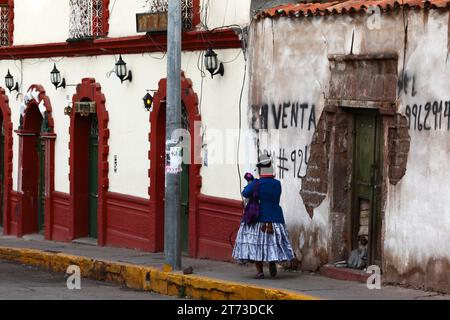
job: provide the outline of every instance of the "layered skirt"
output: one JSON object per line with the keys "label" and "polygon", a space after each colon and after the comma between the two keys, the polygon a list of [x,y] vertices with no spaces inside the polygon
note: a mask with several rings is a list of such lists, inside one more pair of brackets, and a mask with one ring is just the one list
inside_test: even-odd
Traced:
{"label": "layered skirt", "polygon": [[269,233],[264,231],[266,223],[260,223],[248,224],[242,223],[238,232],[232,256],[240,262],[282,262],[294,260],[294,254],[288,237],[288,233],[285,224],[279,223],[272,223],[273,228],[273,232]]}

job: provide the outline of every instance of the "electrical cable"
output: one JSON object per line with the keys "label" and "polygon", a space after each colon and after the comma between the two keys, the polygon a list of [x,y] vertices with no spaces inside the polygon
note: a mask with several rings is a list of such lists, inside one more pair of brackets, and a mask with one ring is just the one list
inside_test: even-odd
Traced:
{"label": "electrical cable", "polygon": [[223,25],[225,24],[226,16],[227,16],[227,12],[228,8],[229,0],[226,0],[226,4],[225,6],[223,19],[222,24]]}
{"label": "electrical cable", "polygon": [[[239,131],[238,135],[237,156],[236,158],[237,162],[237,170],[239,178],[239,190],[241,190],[242,186],[242,179],[240,165],[240,151],[241,141],[242,121],[242,103],[243,93],[245,86],[246,77],[247,71],[247,61],[244,54],[244,62],[245,60],[244,67],[244,73],[242,85],[240,94],[239,103]],[[242,199],[242,194],[241,197]]]}
{"label": "electrical cable", "polygon": [[402,1],[402,15],[404,31],[404,44],[403,53],[402,72],[402,80],[403,86],[405,83],[405,77],[406,61],[407,52],[408,32],[408,23],[407,16],[405,19],[405,8],[403,0]]}
{"label": "electrical cable", "polygon": [[110,17],[111,17],[114,11],[115,6],[116,2],[116,0],[114,0],[113,5],[112,3],[112,7],[110,11]]}
{"label": "electrical cable", "polygon": [[200,52],[197,63],[197,68],[199,69],[201,77],[200,95],[199,104],[199,113],[201,116],[202,112],[203,92],[204,82],[206,75],[205,71],[204,70],[204,64],[202,63],[204,59],[204,52]]}
{"label": "electrical cable", "polygon": [[[240,152],[242,128],[242,103],[243,95],[245,87],[247,72],[247,61],[245,41],[243,41],[243,46],[242,50],[244,59],[244,72],[242,84],[240,92],[239,103],[238,108],[239,106],[239,118],[238,127],[239,125],[238,141],[236,158],[237,164],[237,170],[239,181],[239,191],[241,198],[242,203],[244,203],[244,199],[241,192],[242,184],[242,178],[240,166]],[[232,248],[234,247],[231,240],[233,235],[240,227],[232,231],[229,236],[229,242]]]}

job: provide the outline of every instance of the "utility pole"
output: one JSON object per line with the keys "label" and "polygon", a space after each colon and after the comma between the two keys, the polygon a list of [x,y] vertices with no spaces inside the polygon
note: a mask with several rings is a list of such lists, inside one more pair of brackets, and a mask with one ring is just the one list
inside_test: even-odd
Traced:
{"label": "utility pole", "polygon": [[[167,68],[166,119],[166,156],[171,158],[166,160],[166,167],[169,162],[174,163],[173,157],[179,157],[173,154],[173,144],[170,140],[174,131],[180,129],[181,125],[181,32],[182,28],[181,13],[181,0],[168,0],[168,32],[167,36],[168,58]],[[165,240],[165,246],[164,250],[165,254],[166,264],[171,266],[173,270],[181,270],[181,225],[180,188],[180,171],[170,166],[170,170],[166,169],[165,204],[165,226],[164,230]]]}

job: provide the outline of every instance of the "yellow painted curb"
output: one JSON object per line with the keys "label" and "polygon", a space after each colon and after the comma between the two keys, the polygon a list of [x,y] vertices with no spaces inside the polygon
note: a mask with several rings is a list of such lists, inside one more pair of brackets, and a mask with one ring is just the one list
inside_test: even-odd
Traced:
{"label": "yellow painted curb", "polygon": [[267,288],[232,282],[194,275],[185,275],[175,272],[165,272],[155,268],[125,263],[114,262],[67,254],[30,249],[0,247],[0,259],[8,260],[39,267],[56,272],[66,272],[69,265],[76,265],[80,267],[82,277],[122,285],[134,289],[154,292],[159,294],[196,299],[215,300],[320,300],[319,298],[285,290]]}

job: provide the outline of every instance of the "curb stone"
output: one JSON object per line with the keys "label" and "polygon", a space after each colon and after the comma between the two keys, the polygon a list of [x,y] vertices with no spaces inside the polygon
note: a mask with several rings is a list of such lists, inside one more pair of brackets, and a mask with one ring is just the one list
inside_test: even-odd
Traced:
{"label": "curb stone", "polygon": [[28,249],[0,247],[0,259],[18,262],[25,265],[30,265],[57,272],[65,273],[69,265],[76,265],[80,267],[82,277],[112,283],[133,289],[154,292],[159,294],[196,299],[213,300],[321,300],[316,297],[286,290],[274,289],[210,278],[197,275],[186,275],[176,272],[165,272],[156,268],[140,265],[102,260],[56,252]]}

